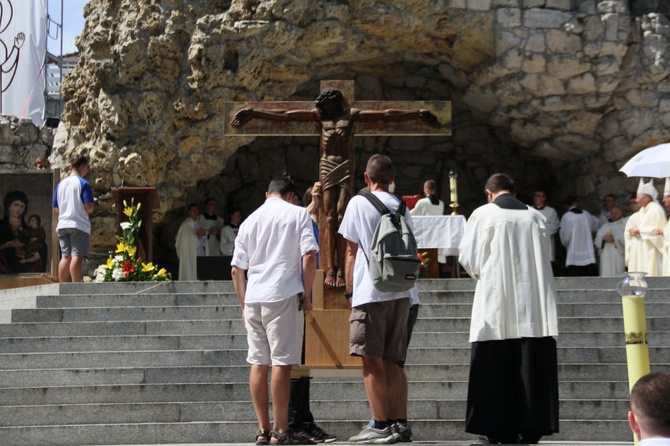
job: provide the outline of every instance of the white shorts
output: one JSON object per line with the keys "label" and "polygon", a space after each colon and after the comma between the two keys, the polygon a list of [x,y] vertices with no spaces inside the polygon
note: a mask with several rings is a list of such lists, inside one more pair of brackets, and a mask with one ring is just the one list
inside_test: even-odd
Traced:
{"label": "white shorts", "polygon": [[247,362],[256,365],[300,365],[301,361],[304,326],[304,316],[303,311],[298,309],[301,298],[298,294],[288,298],[277,302],[249,303],[245,304],[244,313],[245,327],[247,331],[248,353]]}

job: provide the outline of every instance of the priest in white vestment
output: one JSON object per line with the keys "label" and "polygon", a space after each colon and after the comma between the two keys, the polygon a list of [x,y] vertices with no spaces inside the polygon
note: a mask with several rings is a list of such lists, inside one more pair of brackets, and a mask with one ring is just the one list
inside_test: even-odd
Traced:
{"label": "priest in white vestment", "polygon": [[544,216],[547,222],[547,229],[550,236],[550,259],[552,263],[555,262],[555,234],[559,231],[560,223],[556,210],[552,207],[545,205],[547,197],[545,191],[539,189],[534,191],[533,198],[533,207]]}
{"label": "priest in white vestment", "polygon": [[204,252],[205,233],[203,229],[198,226],[197,220],[199,213],[199,209],[198,205],[193,203],[189,205],[186,218],[182,223],[177,233],[175,244],[177,255],[179,259],[179,266],[178,279],[181,281],[192,281],[197,280],[197,258],[199,251]]}
{"label": "priest in white vestment", "polygon": [[485,190],[489,203],[476,209],[468,219],[459,249],[459,262],[476,282],[469,338],[472,348],[466,419],[466,432],[487,436],[488,443],[536,444],[542,436],[558,432],[558,387],[556,342],[554,336],[558,336],[554,282],[549,256],[549,236],[545,218],[538,212],[514,198],[514,181],[506,174],[495,174],[488,179]]}
{"label": "priest in white vestment", "polygon": [[[661,232],[663,236],[663,261],[662,276],[670,276],[670,218],[665,227]],[[663,203],[667,211],[670,212],[670,178],[666,178],[664,190],[663,195]]]}
{"label": "priest in white vestment", "polygon": [[624,255],[625,251],[624,244],[624,230],[623,211],[617,205],[609,209],[609,221],[603,224],[598,230],[594,239],[594,243],[600,258],[599,270],[600,276],[607,277],[615,277],[620,275],[625,272],[625,262]]}
{"label": "priest in white vestment", "polygon": [[217,203],[215,199],[210,197],[205,200],[205,211],[198,216],[198,224],[205,232],[206,239],[204,256],[220,256],[220,239],[221,231],[224,226],[224,220],[216,214],[217,208]]}
{"label": "priest in white vestment", "polygon": [[[443,201],[437,198],[437,183],[433,180],[426,180],[423,186],[423,190],[425,197],[417,201],[416,205],[410,212],[412,216],[436,216],[443,215],[445,206]],[[438,263],[442,264],[446,263],[446,256],[438,253]]]}
{"label": "priest in white vestment", "polygon": [[593,237],[599,226],[599,222],[597,218],[592,215],[587,211],[580,209],[577,205],[577,197],[572,196],[565,199],[565,204],[568,210],[563,216],[561,220],[561,225],[559,233],[561,242],[567,251],[566,256],[566,271],[569,276],[597,276],[595,252],[593,242]]}
{"label": "priest in white vestment", "polygon": [[641,179],[637,195],[637,201],[640,206],[640,210],[631,216],[625,226],[625,260],[629,272],[646,272],[650,276],[659,276],[662,272],[662,266],[663,236],[659,234],[659,230],[664,228],[667,223],[665,212],[655,200],[659,194],[653,184],[653,180],[645,184]]}

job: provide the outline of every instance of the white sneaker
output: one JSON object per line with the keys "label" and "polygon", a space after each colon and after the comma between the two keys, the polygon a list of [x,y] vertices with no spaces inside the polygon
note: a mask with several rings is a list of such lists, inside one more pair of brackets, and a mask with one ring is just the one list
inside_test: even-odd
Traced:
{"label": "white sneaker", "polygon": [[372,420],[360,433],[350,438],[349,442],[353,443],[372,444],[391,444],[395,442],[393,434],[388,426],[383,429],[379,429],[372,427],[374,422]]}

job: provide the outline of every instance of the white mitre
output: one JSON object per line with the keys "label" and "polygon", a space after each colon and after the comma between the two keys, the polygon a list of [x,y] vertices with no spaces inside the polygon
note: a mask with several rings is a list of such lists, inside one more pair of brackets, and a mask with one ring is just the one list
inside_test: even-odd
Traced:
{"label": "white mitre", "polygon": [[656,200],[658,196],[658,192],[653,184],[653,178],[648,183],[644,183],[641,178],[637,191],[638,194],[645,194],[651,196],[652,200]]}
{"label": "white mitre", "polygon": [[664,190],[663,195],[664,196],[669,196],[670,194],[670,177],[666,177]]}

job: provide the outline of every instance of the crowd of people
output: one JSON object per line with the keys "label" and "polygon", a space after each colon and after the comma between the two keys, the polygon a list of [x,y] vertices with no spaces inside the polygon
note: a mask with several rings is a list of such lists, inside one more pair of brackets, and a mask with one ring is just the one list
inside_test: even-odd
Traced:
{"label": "crowd of people", "polygon": [[[465,422],[466,432],[482,435],[483,442],[495,444],[533,444],[558,431],[557,314],[553,279],[556,259],[554,236],[565,248],[565,271],[570,275],[598,275],[616,275],[626,271],[644,271],[652,275],[670,275],[670,225],[652,181],[640,181],[635,200],[630,203],[633,213],[626,218],[614,195],[607,195],[599,218],[580,208],[576,197],[567,197],[562,217],[548,205],[545,191],[535,190],[531,207],[517,199],[514,181],[507,174],[493,174],[484,186],[487,203],[472,212],[459,247],[459,262],[476,283],[470,328],[471,358]],[[218,213],[215,198],[206,199],[202,214],[197,203],[190,204],[176,237],[180,280],[197,280],[196,256],[231,256],[232,280],[241,308],[248,341],[249,385],[259,427],[255,439],[257,445],[286,444],[313,444],[337,440],[318,426],[309,407],[309,378],[291,379],[291,368],[304,362],[305,316],[312,310],[311,291],[319,261],[319,234],[317,220],[323,185],[317,182],[304,196],[304,207],[290,178],[280,177],[269,182],[265,203],[243,222],[240,209],[231,209],[228,225]],[[350,355],[362,357],[364,384],[370,411],[370,422],[348,442],[383,444],[412,441],[407,411],[408,391],[404,366],[409,342],[419,309],[418,289],[415,285],[405,291],[383,292],[372,283],[368,270],[373,231],[382,216],[367,196],[358,195],[351,198],[338,230],[346,242],[344,297],[350,306]],[[94,210],[90,184],[83,178],[88,171],[88,158],[78,155],[72,159],[70,175],[58,184],[53,198],[61,256],[58,273],[62,281],[81,281],[81,262],[88,252],[90,241],[89,214]],[[631,392],[630,427],[644,445],[668,444],[669,428],[670,374],[653,373],[640,379]],[[389,189],[394,180],[394,166],[388,157],[377,154],[369,159],[363,176],[368,189],[391,213],[404,208]],[[424,183],[425,198],[403,216],[411,230],[411,215],[441,215],[445,204],[437,198],[436,182],[429,180]],[[45,240],[39,219],[30,218],[26,232],[37,247],[24,249],[26,256],[38,255],[40,240]],[[26,213],[20,195],[5,198],[5,211],[21,216]],[[663,202],[670,212],[670,178],[664,183]]]}
{"label": "crowd of people", "polygon": [[[548,230],[553,237],[550,244],[552,267],[555,275],[580,276],[595,276],[616,277],[627,271],[645,272],[651,276],[670,275],[670,228],[666,211],[670,213],[670,178],[665,180],[665,186],[661,197],[651,179],[649,182],[640,181],[636,194],[629,199],[630,215],[624,216],[623,208],[618,205],[615,194],[608,194],[604,200],[604,205],[598,217],[581,208],[576,197],[567,197],[564,201],[565,212],[559,220],[557,211],[546,204],[546,193],[538,189],[533,196],[533,207],[545,216]],[[553,238],[558,233],[561,246],[565,252],[565,263],[560,265],[556,264],[555,242]],[[662,197],[665,210],[657,200]]]}

